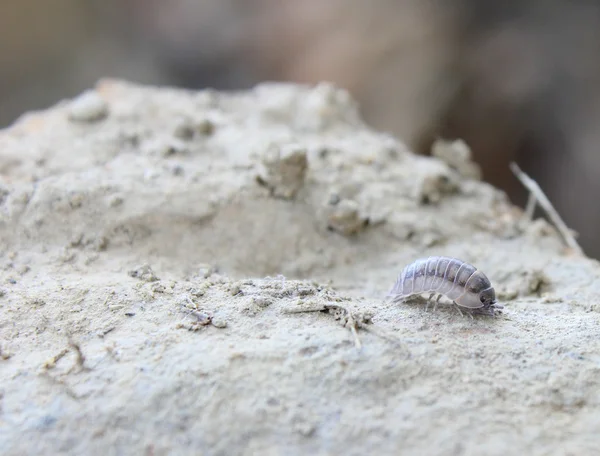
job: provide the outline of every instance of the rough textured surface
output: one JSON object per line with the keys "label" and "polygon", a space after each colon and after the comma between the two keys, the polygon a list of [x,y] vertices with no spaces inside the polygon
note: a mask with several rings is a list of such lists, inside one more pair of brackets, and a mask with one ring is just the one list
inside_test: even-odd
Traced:
{"label": "rough textured surface", "polygon": [[[546,222],[520,223],[521,211],[512,207],[500,191],[456,171],[474,166],[447,162],[413,155],[399,142],[364,126],[349,95],[330,86],[302,87],[269,84],[244,93],[188,92],[105,80],[80,100],[26,116],[0,135],[1,206],[0,389],[0,445],[3,454],[284,454],[590,454],[597,450],[600,421],[600,269],[597,262],[568,254]],[[426,255],[453,255],[480,267],[493,282],[506,308],[499,318],[462,318],[449,306],[425,313],[422,303],[391,304],[383,300],[404,264]]]}

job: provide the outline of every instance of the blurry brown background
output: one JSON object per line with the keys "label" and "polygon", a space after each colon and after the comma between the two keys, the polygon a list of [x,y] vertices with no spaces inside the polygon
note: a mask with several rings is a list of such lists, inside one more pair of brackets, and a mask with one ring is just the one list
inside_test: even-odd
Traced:
{"label": "blurry brown background", "polygon": [[509,170],[508,161],[515,160],[540,184],[569,226],[580,233],[579,241],[589,255],[600,258],[600,243],[596,234],[600,219],[600,154],[600,129],[595,127],[600,115],[600,3],[545,0],[375,0],[286,0],[3,0],[0,5],[0,126],[7,126],[24,111],[45,107],[94,85],[101,76],[124,78],[143,83],[176,85],[192,88],[241,89],[265,80],[306,82],[331,81],[347,89],[360,101],[365,119],[376,128],[392,132],[418,152],[427,154],[434,138],[462,138],[470,145],[487,181],[504,189],[516,204],[524,204],[526,194]]}

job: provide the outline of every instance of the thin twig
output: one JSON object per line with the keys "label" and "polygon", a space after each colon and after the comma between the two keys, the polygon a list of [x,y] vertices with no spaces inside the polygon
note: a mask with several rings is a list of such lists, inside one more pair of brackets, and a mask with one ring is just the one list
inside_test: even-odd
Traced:
{"label": "thin twig", "polygon": [[89,370],[85,365],[85,357],[79,344],[71,339],[69,339],[69,344],[74,351],[75,351],[76,357],[76,362],[80,369],[83,370]]}
{"label": "thin twig", "polygon": [[525,211],[525,220],[530,221],[534,220],[533,219],[535,208],[537,204],[537,199],[534,193],[530,192],[528,200]]}
{"label": "thin twig", "polygon": [[284,309],[283,312],[288,314],[310,312],[327,312],[333,316],[337,320],[341,320],[345,328],[349,329],[353,336],[356,348],[359,350],[363,347],[358,334],[358,329],[364,327],[364,324],[358,319],[347,309],[345,307],[334,304],[320,304],[320,305],[304,307],[292,309]]}
{"label": "thin twig", "polygon": [[310,306],[294,308],[284,308],[281,313],[288,314],[302,313],[317,312],[321,312],[327,310],[327,308],[323,305],[319,305],[315,306]]}
{"label": "thin twig", "polygon": [[284,313],[288,314],[310,312],[319,312],[326,311],[330,313],[337,311],[348,316],[343,326],[350,330],[353,336],[356,348],[361,351],[362,345],[359,336],[358,331],[363,330],[392,343],[397,346],[402,346],[401,340],[393,333],[373,325],[369,324],[362,318],[355,316],[346,308],[338,305],[330,304],[320,304],[311,306],[287,309],[283,309]]}
{"label": "thin twig", "polygon": [[355,347],[359,350],[363,349],[362,348],[362,346],[357,330],[358,325],[357,323],[351,314],[349,314],[347,318],[348,318],[346,325],[349,328],[353,335],[355,343]]}
{"label": "thin twig", "polygon": [[[579,254],[584,256],[584,254],[581,248],[578,244],[570,230],[567,226],[537,183],[520,169],[516,163],[510,162],[510,168],[515,175],[534,197],[537,202],[544,210],[562,236],[568,247],[569,247]],[[533,210],[529,207],[534,204],[532,202],[531,204],[532,198],[530,195],[527,214]]]}

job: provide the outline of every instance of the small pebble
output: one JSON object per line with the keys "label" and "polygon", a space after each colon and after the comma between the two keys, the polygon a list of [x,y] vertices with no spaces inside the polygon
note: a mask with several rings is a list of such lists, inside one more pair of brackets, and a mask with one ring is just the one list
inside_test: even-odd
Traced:
{"label": "small pebble", "polygon": [[155,155],[163,157],[168,157],[176,155],[186,155],[189,151],[188,147],[184,141],[177,137],[170,137],[159,137],[150,142],[146,145],[146,149],[150,155]]}
{"label": "small pebble", "polygon": [[205,136],[209,136],[213,134],[215,128],[214,123],[207,119],[203,119],[203,120],[199,122],[197,126],[197,130],[200,134]]}
{"label": "small pebble", "polygon": [[353,235],[365,229],[368,223],[368,218],[363,216],[360,212],[358,203],[353,200],[342,199],[336,204],[328,207],[328,215],[327,224],[328,228],[332,230],[347,236]]}
{"label": "small pebble", "polygon": [[171,173],[175,176],[183,176],[184,174],[184,168],[183,166],[179,164],[176,164],[171,167]]}
{"label": "small pebble", "polygon": [[120,195],[112,195],[112,196],[108,198],[108,205],[111,207],[117,207],[123,204],[124,200],[124,197]]}
{"label": "small pebble", "polygon": [[69,120],[76,122],[94,122],[104,119],[108,114],[108,107],[105,101],[94,91],[86,91],[70,103],[69,112]]}
{"label": "small pebble", "polygon": [[212,325],[218,328],[225,328],[227,327],[227,323],[225,319],[221,317],[217,316],[214,316],[212,319]]}
{"label": "small pebble", "polygon": [[175,127],[173,132],[174,136],[182,140],[187,141],[191,140],[194,136],[194,126],[192,122],[188,119],[183,118],[179,121]]}
{"label": "small pebble", "polygon": [[259,297],[254,297],[252,300],[253,304],[261,308],[265,308],[269,307],[272,303],[272,301],[271,300],[267,298],[262,296],[257,296]]}
{"label": "small pebble", "polygon": [[132,270],[128,271],[128,276],[139,279],[146,282],[154,282],[160,280],[154,273],[151,267],[147,263],[139,266]]}

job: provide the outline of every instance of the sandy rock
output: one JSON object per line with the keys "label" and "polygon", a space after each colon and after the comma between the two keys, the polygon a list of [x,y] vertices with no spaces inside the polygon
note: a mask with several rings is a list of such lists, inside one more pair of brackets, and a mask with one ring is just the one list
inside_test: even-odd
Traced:
{"label": "sandy rock", "polygon": [[[600,268],[596,261],[568,254],[556,232],[538,221],[522,223],[521,213],[501,192],[438,159],[413,155],[401,142],[364,126],[348,93],[326,84],[314,87],[267,83],[245,92],[186,91],[105,80],[94,90],[98,98],[72,118],[75,104],[62,104],[23,119],[0,135],[0,413],[2,454],[350,454],[556,454],[593,454],[598,448],[600,369]],[[482,268],[500,294],[504,310],[497,318],[463,317],[448,305],[426,312],[421,302],[393,304],[383,299],[405,264],[428,255],[452,255]],[[272,157],[264,155],[272,144],[278,145]],[[157,144],[178,146],[157,150]]]}

